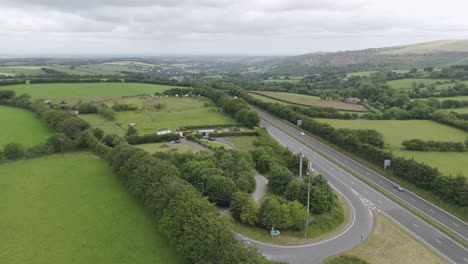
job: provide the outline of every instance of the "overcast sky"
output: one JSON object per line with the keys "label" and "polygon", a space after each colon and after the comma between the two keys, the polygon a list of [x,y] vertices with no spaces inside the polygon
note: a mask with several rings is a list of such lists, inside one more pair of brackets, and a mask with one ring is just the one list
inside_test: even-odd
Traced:
{"label": "overcast sky", "polygon": [[468,0],[389,0],[385,1],[379,0],[69,0],[0,0],[0,56],[15,55],[100,55],[230,54],[299,54],[320,51],[336,51],[389,46],[442,39],[468,39]]}

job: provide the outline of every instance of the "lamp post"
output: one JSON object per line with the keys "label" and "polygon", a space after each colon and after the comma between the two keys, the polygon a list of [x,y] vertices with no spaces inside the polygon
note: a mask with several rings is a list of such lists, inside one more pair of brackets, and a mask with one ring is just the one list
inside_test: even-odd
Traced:
{"label": "lamp post", "polygon": [[302,153],[302,149],[301,149],[299,154],[300,156],[299,172],[299,176],[302,181],[302,165],[303,157],[304,157]]}
{"label": "lamp post", "polygon": [[[307,237],[308,225],[309,221],[310,207],[310,187],[311,181],[310,179],[312,175],[309,175],[312,173],[309,173],[308,178],[308,186],[307,203],[307,211],[306,216],[305,233],[305,240]],[[309,171],[314,172],[315,172],[312,167],[312,162],[309,162]]]}

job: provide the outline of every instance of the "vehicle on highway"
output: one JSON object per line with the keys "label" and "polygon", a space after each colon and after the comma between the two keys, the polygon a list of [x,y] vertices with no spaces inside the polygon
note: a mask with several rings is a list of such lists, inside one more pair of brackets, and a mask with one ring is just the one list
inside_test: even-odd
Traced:
{"label": "vehicle on highway", "polygon": [[400,185],[396,184],[393,184],[393,186],[396,190],[400,191],[404,191],[404,187],[403,189]]}
{"label": "vehicle on highway", "polygon": [[305,133],[304,132],[300,132],[300,135],[305,136]]}

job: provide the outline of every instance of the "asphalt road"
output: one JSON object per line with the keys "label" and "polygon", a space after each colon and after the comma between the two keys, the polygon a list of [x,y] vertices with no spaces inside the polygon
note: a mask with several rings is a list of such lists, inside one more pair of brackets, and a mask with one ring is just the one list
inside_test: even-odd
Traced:
{"label": "asphalt road", "polygon": [[[454,217],[415,195],[408,192],[399,192],[392,187],[392,183],[370,170],[308,136],[300,136],[300,131],[263,112],[258,111],[262,119],[261,126],[265,127],[273,138],[297,154],[301,149],[303,153],[313,164],[313,168],[327,179],[331,185],[345,197],[351,205],[355,213],[352,217],[352,222],[348,228],[338,236],[318,244],[292,248],[288,247],[281,247],[257,243],[258,247],[264,255],[273,259],[282,260],[294,263],[317,263],[324,257],[337,254],[353,247],[360,242],[360,235],[366,235],[370,232],[372,225],[372,218],[369,212],[369,208],[378,212],[385,214],[446,259],[450,263],[468,263],[468,251],[463,247],[422,220],[412,214],[338,166],[310,149],[307,145],[313,146],[332,158],[367,178],[406,201],[405,199],[409,199],[408,203],[422,211],[428,210],[439,217],[435,220],[448,225],[452,224],[454,231],[466,237],[467,229],[466,223]],[[283,130],[293,135],[298,135],[306,145],[286,134]]]}

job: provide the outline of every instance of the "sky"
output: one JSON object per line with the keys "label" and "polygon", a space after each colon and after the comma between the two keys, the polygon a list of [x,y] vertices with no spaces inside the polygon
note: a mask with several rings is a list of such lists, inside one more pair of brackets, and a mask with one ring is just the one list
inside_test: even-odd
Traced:
{"label": "sky", "polygon": [[375,0],[69,0],[0,0],[0,56],[67,55],[115,55],[119,56],[136,55],[278,55],[301,54],[322,51],[354,50],[368,48],[392,46],[443,39],[468,39],[467,0],[393,0],[389,1]]}

